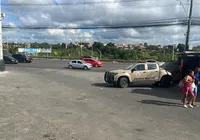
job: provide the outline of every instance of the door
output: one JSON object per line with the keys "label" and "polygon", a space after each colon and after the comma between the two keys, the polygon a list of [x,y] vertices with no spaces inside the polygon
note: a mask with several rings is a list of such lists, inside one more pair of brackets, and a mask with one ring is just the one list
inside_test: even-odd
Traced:
{"label": "door", "polygon": [[158,81],[159,75],[159,68],[157,64],[147,64],[147,75],[146,80],[154,82]]}
{"label": "door", "polygon": [[144,64],[139,64],[135,66],[131,72],[131,77],[134,82],[140,81],[144,81],[147,76],[146,65]]}
{"label": "door", "polygon": [[71,61],[71,64],[73,68],[77,68],[77,64],[76,61]]}
{"label": "door", "polygon": [[77,61],[77,68],[83,68],[84,66],[82,62],[81,61]]}
{"label": "door", "polygon": [[95,65],[95,61],[91,59],[90,58],[89,63],[92,64],[93,67]]}

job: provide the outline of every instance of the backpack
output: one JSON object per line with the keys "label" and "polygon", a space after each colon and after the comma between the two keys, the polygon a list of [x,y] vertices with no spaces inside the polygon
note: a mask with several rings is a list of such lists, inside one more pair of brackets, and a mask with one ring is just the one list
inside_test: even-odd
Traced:
{"label": "backpack", "polygon": [[181,80],[178,85],[180,87],[178,88],[183,88],[184,87],[184,83],[183,80]]}

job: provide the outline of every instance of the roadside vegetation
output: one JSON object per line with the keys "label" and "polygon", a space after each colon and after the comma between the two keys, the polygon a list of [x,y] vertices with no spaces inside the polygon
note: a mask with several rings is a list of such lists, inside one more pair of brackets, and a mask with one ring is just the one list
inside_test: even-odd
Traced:
{"label": "roadside vegetation", "polygon": [[[32,48],[52,48],[52,53],[48,54],[39,53],[37,54],[32,54],[33,56],[44,57],[52,57],[67,58],[71,59],[80,58],[81,54],[83,56],[91,55],[99,58],[100,59],[107,59],[128,60],[137,60],[152,59],[164,61],[171,61],[173,58],[173,48],[174,50],[174,59],[176,59],[176,54],[184,51],[184,45],[182,44],[178,44],[176,48],[171,45],[169,45],[162,47],[158,45],[149,45],[145,42],[144,47],[136,46],[133,48],[129,47],[125,49],[123,48],[117,48],[114,43],[109,43],[106,45],[100,42],[93,42],[95,43],[91,46],[87,46],[89,45],[87,43],[77,44],[79,45],[73,44],[71,43],[67,45],[67,49],[65,43],[57,44],[42,43],[38,43],[34,42],[36,43],[31,43],[30,46]],[[17,46],[12,45],[12,43],[9,43],[9,45],[7,49],[7,54],[10,54],[17,53],[18,49],[16,48],[20,47],[24,48],[25,47],[22,43],[21,45],[16,47]],[[80,46],[84,46],[82,48],[82,50]],[[198,50],[198,47],[194,49]]]}

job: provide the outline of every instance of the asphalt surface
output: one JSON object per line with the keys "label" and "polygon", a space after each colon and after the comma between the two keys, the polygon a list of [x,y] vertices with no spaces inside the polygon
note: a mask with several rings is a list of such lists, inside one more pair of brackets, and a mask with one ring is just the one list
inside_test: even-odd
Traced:
{"label": "asphalt surface", "polygon": [[[44,60],[40,61],[36,60],[31,64],[25,64],[11,65],[7,66],[7,73],[0,74],[0,125],[0,139],[5,140],[33,140],[31,139],[40,140],[199,140],[200,136],[199,130],[200,128],[200,108],[196,107],[192,109],[190,108],[186,109],[181,106],[180,102],[181,94],[176,87],[164,89],[147,85],[135,85],[125,89],[115,88],[111,85],[105,83],[103,79],[103,73],[98,70],[86,71],[63,69],[67,61],[51,60],[52,61]],[[101,70],[120,68],[122,64],[109,64],[104,64]]]}
{"label": "asphalt surface", "polygon": [[[69,60],[48,60],[42,59],[40,60],[36,59],[31,63],[19,63],[15,65],[11,64],[5,65],[8,67],[22,67],[37,68],[41,68],[58,69],[69,69],[67,68]],[[122,68],[128,65],[129,64],[124,64],[112,62],[104,62],[103,65],[103,67],[99,67],[97,68],[93,67],[91,70],[91,71],[100,72],[104,72],[108,70],[113,70]]]}

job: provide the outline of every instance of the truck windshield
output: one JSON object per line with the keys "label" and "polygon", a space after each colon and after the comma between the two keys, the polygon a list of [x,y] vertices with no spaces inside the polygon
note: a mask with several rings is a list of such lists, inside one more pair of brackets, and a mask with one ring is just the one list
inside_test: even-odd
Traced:
{"label": "truck windshield", "polygon": [[127,70],[128,70],[134,67],[136,64],[134,63],[135,64],[130,64],[130,65],[122,69]]}

